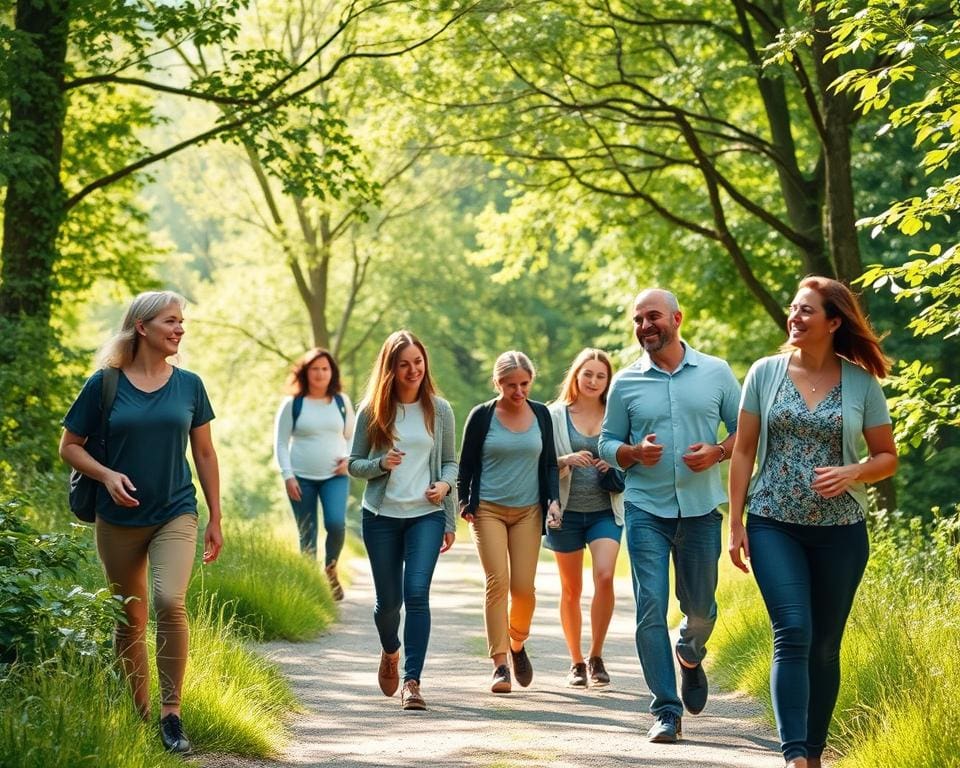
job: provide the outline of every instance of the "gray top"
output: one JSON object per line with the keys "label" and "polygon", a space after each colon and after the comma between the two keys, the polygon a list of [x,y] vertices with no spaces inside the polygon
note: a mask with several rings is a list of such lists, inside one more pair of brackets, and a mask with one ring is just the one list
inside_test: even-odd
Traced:
{"label": "gray top", "polygon": [[790,523],[809,525],[846,525],[859,522],[864,519],[863,511],[854,497],[847,493],[826,499],[811,488],[815,476],[814,467],[836,466],[842,463],[842,443],[841,386],[837,384],[811,412],[791,378],[786,375],[781,384],[768,416],[767,458],[763,470],[763,480],[758,491],[749,500],[750,513]]}
{"label": "gray top", "polygon": [[513,507],[521,507],[539,503],[538,462],[543,445],[540,429],[535,418],[525,432],[515,432],[504,427],[494,413],[482,450],[482,470],[479,496],[480,500]]}
{"label": "gray top", "polygon": [[[587,467],[572,467],[570,491],[565,510],[583,513],[606,511],[610,509],[610,494],[599,487],[600,473],[594,465]],[[584,435],[577,430],[567,409],[567,426],[572,452],[589,451],[593,457],[597,457],[599,435],[591,436]]]}
{"label": "gray top", "polygon": [[[442,398],[433,397],[435,412],[433,434],[433,446],[429,461],[431,482],[444,481],[450,485],[451,490],[442,502],[446,521],[445,532],[455,532],[457,508],[456,487],[458,468],[455,450],[454,415],[449,403]],[[364,505],[372,511],[379,509],[382,503],[390,473],[380,466],[380,459],[388,452],[388,447],[373,449],[368,437],[369,412],[364,405],[358,414],[348,465],[349,475],[367,480],[367,485],[364,495]]]}

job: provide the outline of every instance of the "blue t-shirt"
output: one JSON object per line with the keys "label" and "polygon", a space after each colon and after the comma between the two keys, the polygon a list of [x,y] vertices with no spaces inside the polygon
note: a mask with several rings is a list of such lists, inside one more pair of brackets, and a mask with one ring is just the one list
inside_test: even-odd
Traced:
{"label": "blue t-shirt", "polygon": [[[195,374],[175,367],[169,379],[160,389],[148,393],[138,389],[120,372],[116,397],[108,419],[106,465],[130,478],[137,490],[130,493],[140,502],[138,507],[121,507],[115,503],[102,485],[97,486],[96,515],[112,524],[128,526],[148,526],[162,524],[184,513],[197,514],[196,494],[186,454],[190,431],[211,421],[214,414],[201,379]],[[77,435],[88,437],[98,432],[100,419],[100,399],[103,371],[99,370],[89,378],[63,420],[64,427]]]}
{"label": "blue t-shirt", "polygon": [[543,440],[537,420],[533,418],[530,426],[523,432],[515,432],[502,425],[494,414],[482,448],[482,470],[479,493],[480,500],[513,507],[521,507],[536,504],[540,501],[538,471],[540,454],[543,448]]}

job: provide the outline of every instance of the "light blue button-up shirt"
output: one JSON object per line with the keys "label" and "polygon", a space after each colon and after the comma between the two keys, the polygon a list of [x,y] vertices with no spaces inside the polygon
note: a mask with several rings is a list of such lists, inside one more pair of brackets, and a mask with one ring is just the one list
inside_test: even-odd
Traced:
{"label": "light blue button-up shirt", "polygon": [[716,444],[721,420],[730,434],[736,431],[740,393],[740,386],[728,364],[719,358],[700,353],[685,344],[684,357],[676,370],[670,374],[656,366],[647,353],[615,376],[610,389],[599,444],[599,455],[609,464],[619,466],[616,456],[618,448],[625,444],[638,445],[647,434],[656,433],[656,442],[664,447],[661,459],[653,467],[636,463],[626,470],[625,500],[658,517],[692,517],[705,515],[728,499],[722,485],[719,464],[700,472],[692,472],[681,459],[693,443]]}

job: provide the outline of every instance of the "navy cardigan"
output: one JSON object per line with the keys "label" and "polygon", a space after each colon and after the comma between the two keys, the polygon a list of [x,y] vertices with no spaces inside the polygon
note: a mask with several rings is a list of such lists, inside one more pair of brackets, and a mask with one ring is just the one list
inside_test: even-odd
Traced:
{"label": "navy cardigan", "polygon": [[[475,513],[479,504],[479,494],[482,465],[482,448],[495,411],[497,399],[474,406],[468,416],[464,427],[457,484],[461,515]],[[528,400],[528,404],[532,409],[537,420],[543,445],[538,462],[538,478],[541,507],[544,515],[543,526],[550,502],[556,500],[559,504],[559,476],[551,416],[546,406],[540,402]]]}

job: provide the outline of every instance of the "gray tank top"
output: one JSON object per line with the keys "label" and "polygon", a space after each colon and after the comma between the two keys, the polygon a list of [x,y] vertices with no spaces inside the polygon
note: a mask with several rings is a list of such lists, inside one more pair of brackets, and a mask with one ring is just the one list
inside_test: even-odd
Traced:
{"label": "gray tank top", "polygon": [[[600,472],[595,467],[572,467],[570,492],[565,509],[575,512],[588,513],[610,510],[611,506],[609,494],[599,487]],[[572,452],[587,450],[596,458],[598,454],[599,435],[591,437],[581,434],[574,425],[567,410],[566,417]]]}

